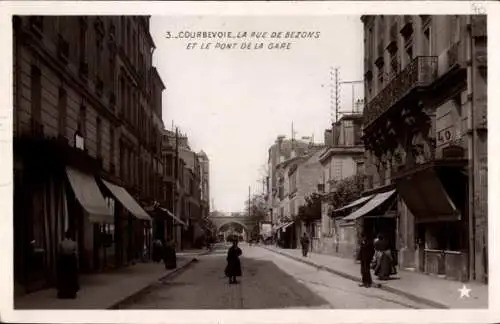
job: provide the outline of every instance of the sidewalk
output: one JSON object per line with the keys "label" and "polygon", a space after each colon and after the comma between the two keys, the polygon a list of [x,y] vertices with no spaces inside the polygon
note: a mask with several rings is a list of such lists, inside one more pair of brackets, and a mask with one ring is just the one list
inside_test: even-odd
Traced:
{"label": "sidewalk", "polygon": [[52,288],[39,291],[18,297],[14,299],[14,309],[108,309],[128,298],[142,291],[157,281],[172,274],[182,270],[192,263],[195,257],[207,253],[207,250],[197,250],[195,251],[186,251],[177,254],[177,268],[172,270],[166,270],[162,262],[158,263],[151,262],[147,263],[140,263],[101,274],[81,275],[80,280],[81,288],[76,299],[58,299],[56,289]]}
{"label": "sidewalk", "polygon": [[[380,288],[398,294],[403,295],[418,302],[424,303],[434,308],[458,308],[467,309],[488,308],[488,285],[472,282],[466,283],[467,288],[471,289],[469,298],[460,298],[460,292],[457,290],[463,288],[463,283],[430,276],[420,273],[402,270],[398,269],[398,273],[394,280],[384,281],[380,281],[373,277],[375,283],[381,284]],[[355,281],[361,281],[360,266],[351,259],[342,258],[329,255],[313,253],[309,253],[307,257],[303,257],[300,249],[283,249],[268,245],[264,246],[261,245],[262,248],[281,254],[296,260]]]}

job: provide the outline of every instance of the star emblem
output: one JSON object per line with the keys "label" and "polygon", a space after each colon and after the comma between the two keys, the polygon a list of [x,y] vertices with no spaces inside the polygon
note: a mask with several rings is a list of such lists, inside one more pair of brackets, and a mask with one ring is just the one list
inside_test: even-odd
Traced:
{"label": "star emblem", "polygon": [[462,298],[466,297],[470,298],[470,293],[471,289],[467,288],[465,284],[464,284],[462,288],[457,290],[460,292],[460,298]]}

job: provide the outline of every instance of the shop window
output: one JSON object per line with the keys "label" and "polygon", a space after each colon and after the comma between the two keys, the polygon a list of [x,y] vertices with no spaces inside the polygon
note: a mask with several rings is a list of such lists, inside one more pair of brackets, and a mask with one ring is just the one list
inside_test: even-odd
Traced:
{"label": "shop window", "polygon": [[67,98],[67,94],[65,89],[61,87],[59,89],[58,110],[59,114],[58,119],[58,125],[59,135],[63,137],[67,136],[66,135],[66,116]]}
{"label": "shop window", "polygon": [[31,102],[32,116],[35,120],[40,121],[41,119],[41,93],[42,89],[41,82],[41,71],[39,67],[32,65],[31,68]]}
{"label": "shop window", "polygon": [[102,158],[102,143],[101,145],[102,138],[102,124],[101,119],[102,118],[98,117],[96,119],[96,139],[97,153],[97,157],[98,159]]}

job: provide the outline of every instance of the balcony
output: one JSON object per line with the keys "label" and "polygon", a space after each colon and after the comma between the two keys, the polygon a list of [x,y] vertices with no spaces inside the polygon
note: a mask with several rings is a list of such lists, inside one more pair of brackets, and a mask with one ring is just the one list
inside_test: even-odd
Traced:
{"label": "balcony", "polygon": [[367,127],[383,114],[409,94],[412,90],[430,85],[437,76],[437,57],[431,56],[421,56],[416,58],[411,62],[394,78],[386,86],[377,96],[366,105],[364,116],[364,126]]}

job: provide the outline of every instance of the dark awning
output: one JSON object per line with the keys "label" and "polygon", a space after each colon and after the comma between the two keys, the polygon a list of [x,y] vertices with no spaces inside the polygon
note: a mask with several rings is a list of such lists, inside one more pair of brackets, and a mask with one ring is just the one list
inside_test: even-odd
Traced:
{"label": "dark awning", "polygon": [[342,207],[335,210],[333,211],[336,212],[342,211],[344,210],[361,205],[369,200],[375,196],[373,195],[369,195],[371,196],[362,197],[352,202],[347,205]]}
{"label": "dark awning", "polygon": [[178,217],[176,216],[171,212],[167,209],[162,207],[159,207],[159,209],[166,213],[171,217],[178,223],[182,225],[187,227],[189,225],[183,221]]}
{"label": "dark awning", "polygon": [[79,202],[84,210],[88,213],[90,222],[99,223],[114,224],[114,216],[111,210],[107,205],[103,195],[102,194],[93,175],[89,175],[80,171],[70,167],[66,167],[66,172],[70,183],[76,198]]}
{"label": "dark awning", "polygon": [[351,220],[355,220],[369,213],[389,199],[395,192],[395,190],[394,189],[389,191],[377,194],[363,206],[355,211],[349,215],[343,218],[343,220],[347,221]]}
{"label": "dark awning", "polygon": [[419,223],[426,222],[449,221],[459,220],[461,216],[461,212],[450,197],[434,167],[430,166],[427,168],[421,169],[412,174],[396,179],[396,184],[398,192],[409,209],[415,216],[415,222]]}
{"label": "dark awning", "polygon": [[132,214],[137,218],[142,220],[151,221],[151,217],[148,214],[136,201],[127,191],[125,188],[118,186],[104,180],[101,180],[104,184],[118,201]]}

